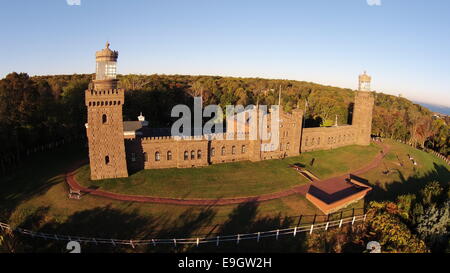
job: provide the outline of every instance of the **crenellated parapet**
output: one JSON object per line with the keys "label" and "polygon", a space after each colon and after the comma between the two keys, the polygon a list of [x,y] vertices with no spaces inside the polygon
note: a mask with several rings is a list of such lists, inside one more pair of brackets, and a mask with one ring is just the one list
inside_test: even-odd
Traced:
{"label": "crenellated parapet", "polygon": [[118,106],[124,104],[124,99],[125,89],[117,89],[99,90],[89,89],[85,91],[85,105],[94,107],[97,106]]}

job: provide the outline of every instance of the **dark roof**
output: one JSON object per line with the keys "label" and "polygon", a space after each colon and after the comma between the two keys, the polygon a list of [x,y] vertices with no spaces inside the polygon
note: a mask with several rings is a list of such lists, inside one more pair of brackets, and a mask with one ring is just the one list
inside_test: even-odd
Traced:
{"label": "dark roof", "polygon": [[123,124],[123,128],[124,132],[134,132],[143,137],[153,137],[166,136],[170,136],[171,134],[171,128],[151,128],[143,126],[141,122],[139,121],[124,121]]}
{"label": "dark roof", "polygon": [[136,131],[142,128],[142,123],[139,121],[124,121],[123,123],[123,127],[125,132],[128,131]]}

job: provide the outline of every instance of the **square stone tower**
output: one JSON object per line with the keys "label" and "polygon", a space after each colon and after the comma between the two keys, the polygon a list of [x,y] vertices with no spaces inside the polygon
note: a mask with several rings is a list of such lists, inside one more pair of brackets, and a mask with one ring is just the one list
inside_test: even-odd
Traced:
{"label": "square stone tower", "polygon": [[370,85],[371,81],[371,77],[365,73],[359,76],[359,90],[356,92],[354,105],[352,125],[357,128],[357,135],[356,144],[361,145],[369,145],[370,141],[372,122],[372,115],[374,103],[374,98],[371,92]]}
{"label": "square stone tower", "polygon": [[123,127],[122,107],[124,103],[124,89],[117,89],[116,66],[118,56],[118,52],[110,50],[108,42],[103,50],[96,52],[96,76],[92,87],[85,91],[85,103],[87,107],[87,121],[86,126],[89,149],[89,155],[91,175],[92,180],[111,178],[127,177],[128,175],[126,160]]}

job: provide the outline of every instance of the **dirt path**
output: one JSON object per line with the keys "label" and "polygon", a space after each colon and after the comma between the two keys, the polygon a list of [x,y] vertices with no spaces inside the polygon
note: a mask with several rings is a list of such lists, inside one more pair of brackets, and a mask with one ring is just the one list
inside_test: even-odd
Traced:
{"label": "dirt path", "polygon": [[[308,191],[311,184],[307,184],[294,187],[290,189],[279,192],[250,197],[229,198],[217,199],[190,199],[168,198],[145,196],[121,194],[83,187],[75,180],[75,172],[81,166],[78,163],[77,166],[71,171],[66,174],[66,181],[72,189],[79,190],[84,193],[116,200],[125,201],[153,203],[179,205],[201,206],[218,205],[227,205],[238,204],[253,201],[259,202],[272,200],[296,194],[301,194],[305,195]],[[323,180],[315,181],[313,185],[328,193],[332,193],[350,187],[348,183],[345,182],[345,178],[348,178],[349,174],[343,175]],[[380,164],[383,157],[389,152],[390,146],[382,144],[383,152],[378,154],[369,164],[350,173],[357,175],[364,173],[376,167]]]}

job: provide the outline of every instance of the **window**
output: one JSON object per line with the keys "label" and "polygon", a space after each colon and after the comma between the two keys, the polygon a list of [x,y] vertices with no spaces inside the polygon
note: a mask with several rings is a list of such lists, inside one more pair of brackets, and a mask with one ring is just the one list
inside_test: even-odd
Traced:
{"label": "window", "polygon": [[305,145],[307,148],[308,144],[308,136],[305,140]]}
{"label": "window", "polygon": [[184,155],[184,160],[188,160],[189,155],[187,150],[186,152],[185,150]]}
{"label": "window", "polygon": [[194,160],[195,158],[195,152],[193,149],[191,152],[191,160]]}
{"label": "window", "polygon": [[105,163],[107,166],[110,162],[110,160],[109,156],[105,156]]}
{"label": "window", "polygon": [[290,150],[289,149],[289,143],[290,142],[286,143],[286,151]]}
{"label": "window", "polygon": [[215,155],[215,148],[211,148],[211,157],[214,157]]}
{"label": "window", "polygon": [[102,117],[102,122],[104,125],[107,121],[107,117],[106,114],[103,114]]}
{"label": "window", "polygon": [[136,162],[136,154],[135,153],[131,153],[131,160],[132,162]]}
{"label": "window", "polygon": [[311,142],[311,146],[314,146],[315,142],[315,138],[312,138]]}
{"label": "window", "polygon": [[96,63],[96,78],[97,80],[114,79],[116,78],[116,63],[111,61],[100,61]]}
{"label": "window", "polygon": [[232,154],[233,156],[236,152],[236,147],[234,146],[232,146]]}
{"label": "window", "polygon": [[318,137],[317,144],[320,145],[320,137]]}
{"label": "window", "polygon": [[156,152],[155,155],[155,161],[160,161],[160,152]]}
{"label": "window", "polygon": [[147,162],[148,160],[148,155],[145,151],[143,154],[144,158],[144,162]]}
{"label": "window", "polygon": [[167,160],[172,160],[172,153],[173,152],[169,151],[167,153]]}
{"label": "window", "polygon": [[225,147],[223,146],[221,151],[221,155],[224,156],[225,154]]}
{"label": "window", "polygon": [[197,159],[201,159],[202,155],[201,150],[198,150],[197,153]]}
{"label": "window", "polygon": [[246,152],[246,146],[244,145],[242,145],[241,152],[243,154],[247,153]]}

